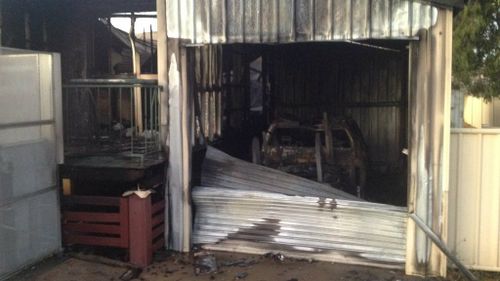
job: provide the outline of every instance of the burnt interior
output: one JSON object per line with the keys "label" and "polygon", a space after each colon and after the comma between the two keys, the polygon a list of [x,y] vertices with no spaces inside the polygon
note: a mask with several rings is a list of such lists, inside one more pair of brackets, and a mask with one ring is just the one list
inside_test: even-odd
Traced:
{"label": "burnt interior", "polygon": [[[132,68],[130,44],[124,40],[128,36],[126,32],[118,31],[109,25],[109,18],[118,16],[127,17],[134,12],[136,19],[147,16],[140,14],[146,12],[156,12],[156,0],[112,0],[108,1],[90,0],[50,0],[46,1],[28,0],[19,1],[15,0],[3,0],[1,12],[2,27],[1,38],[2,46],[6,47],[26,49],[41,51],[57,52],[61,54],[63,83],[75,78],[108,78],[119,75],[128,76],[132,73]],[[152,53],[145,49],[142,58],[142,73],[157,73],[156,47]],[[136,30],[137,44],[150,42],[150,28],[146,30]],[[153,34],[153,41],[156,41],[156,34]]]}
{"label": "burnt interior", "polygon": [[[232,155],[252,162],[252,140],[256,138],[262,143],[263,135],[274,121],[280,118],[297,121],[302,125],[310,127],[320,123],[325,113],[331,118],[349,118],[355,122],[366,145],[366,200],[406,206],[407,180],[407,165],[406,156],[400,152],[407,147],[408,122],[407,118],[408,42],[401,40],[371,40],[361,42],[270,44],[237,44],[192,46],[188,48],[192,78],[189,82],[192,92],[196,97],[194,113],[199,116],[199,126],[209,143]],[[64,82],[77,78],[103,78],[130,77],[132,64],[129,47],[106,22],[112,14],[121,13],[156,11],[155,1],[118,0],[108,1],[81,1],[55,0],[42,4],[37,1],[24,1],[4,0],[2,14],[3,23],[2,42],[3,46],[58,52],[62,54],[62,73]],[[279,138],[278,143],[312,148],[315,143],[314,135],[309,131],[292,130],[286,133],[284,129],[273,137]],[[157,73],[157,53],[146,49],[141,64],[142,73]],[[352,146],[344,130],[333,130],[335,146],[347,149]],[[194,159],[203,157],[195,153]],[[324,146],[324,131],[321,139]],[[195,183],[198,172],[194,172]],[[84,183],[89,186],[95,183]]]}
{"label": "burnt interior", "polygon": [[[100,146],[110,146],[102,138],[118,134],[109,124],[105,124],[102,117],[107,116],[123,128],[119,138],[126,139],[125,132],[133,118],[129,116],[132,101],[129,87],[108,87],[88,86],[88,91],[93,91],[92,95],[80,96],[79,90],[85,88],[65,88],[74,79],[147,79],[134,75],[131,44],[129,33],[111,25],[111,17],[132,18],[138,20],[155,17],[156,0],[116,0],[106,1],[58,0],[40,1],[28,0],[24,1],[6,0],[2,2],[0,19],[2,27],[1,38],[2,46],[8,47],[60,53],[63,88],[65,159],[65,164],[59,168],[59,177],[71,179],[72,194],[83,195],[120,196],[124,191],[141,187],[157,189],[164,182],[165,160],[162,154],[144,156],[140,158],[121,155],[121,151],[105,153],[87,150],[80,152],[82,147],[93,148],[97,151]],[[156,85],[157,61],[156,34],[148,26],[147,30],[135,30],[135,44],[140,57],[140,74],[151,76],[151,85]],[[147,107],[152,87],[142,91],[142,112],[152,112]],[[149,124],[153,118],[144,113],[145,130],[154,131]],[[75,136],[83,136],[82,145],[69,144],[69,140]],[[157,135],[158,128],[153,133]]]}
{"label": "burnt interior", "polygon": [[[325,113],[332,119],[348,119],[354,122],[366,146],[366,185],[364,198],[371,201],[405,206],[407,193],[407,162],[402,150],[407,147],[407,113],[408,41],[371,41],[360,43],[302,43],[269,45],[253,44],[239,44],[190,48],[195,65],[193,71],[195,82],[193,86],[199,108],[201,126],[210,143],[229,154],[248,161],[252,161],[252,140],[259,139],[261,146],[265,133],[276,120],[283,119],[297,121],[300,125],[296,128],[279,128],[273,132],[272,137],[276,147],[296,146],[314,149],[315,135],[302,127],[311,128],[320,123]],[[334,147],[348,149],[351,145],[344,130],[333,130]],[[324,142],[324,132],[320,132],[323,146]],[[211,65],[213,69],[206,70],[206,65]],[[293,172],[300,175],[300,171]]]}

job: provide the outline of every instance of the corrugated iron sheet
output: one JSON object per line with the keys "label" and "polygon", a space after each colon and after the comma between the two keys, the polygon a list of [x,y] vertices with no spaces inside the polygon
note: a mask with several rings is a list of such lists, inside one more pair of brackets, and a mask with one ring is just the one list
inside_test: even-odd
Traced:
{"label": "corrugated iron sheet", "polygon": [[207,150],[206,157],[203,163],[201,185],[206,186],[221,187],[229,189],[240,190],[249,190],[279,193],[288,195],[309,196],[314,196],[354,200],[359,200],[357,197],[330,186],[296,176],[266,167],[237,159],[221,151],[209,146]]}
{"label": "corrugated iron sheet", "polygon": [[193,191],[192,196],[196,211],[193,233],[193,243],[200,244],[206,249],[262,254],[270,252],[281,253],[289,257],[372,265],[395,268],[404,268],[405,254],[407,213],[405,208],[359,201],[342,200],[319,197],[290,196],[274,193],[257,191],[235,190],[224,188],[196,187]]}
{"label": "corrugated iron sheet", "polygon": [[196,187],[192,194],[195,212],[195,222],[193,230],[193,243],[202,244],[205,249],[261,254],[269,252],[279,252],[291,257],[399,268],[404,267],[406,248],[406,231],[407,213],[406,208],[367,202],[332,187],[234,158],[210,146],[203,165],[202,185],[212,187]]}
{"label": "corrugated iron sheet", "polygon": [[189,39],[193,43],[280,43],[310,41],[322,41],[399,38],[405,39],[414,37],[421,28],[428,28],[436,22],[437,11],[431,4],[419,1],[401,0],[269,0],[248,0],[244,1],[206,0],[187,1],[181,0],[166,0],[167,32],[169,38],[178,38]]}

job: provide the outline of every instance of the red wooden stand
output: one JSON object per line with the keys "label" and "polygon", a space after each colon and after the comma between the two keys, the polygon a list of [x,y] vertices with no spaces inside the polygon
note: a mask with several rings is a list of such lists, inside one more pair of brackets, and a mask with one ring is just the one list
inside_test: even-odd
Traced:
{"label": "red wooden stand", "polygon": [[128,197],[72,196],[63,196],[63,203],[64,209],[62,215],[63,243],[99,246],[107,246],[128,249],[131,263],[144,268],[152,262],[152,253],[164,246],[164,231],[165,227],[164,212],[165,204],[164,200],[152,203],[151,197],[141,198],[134,194]]}

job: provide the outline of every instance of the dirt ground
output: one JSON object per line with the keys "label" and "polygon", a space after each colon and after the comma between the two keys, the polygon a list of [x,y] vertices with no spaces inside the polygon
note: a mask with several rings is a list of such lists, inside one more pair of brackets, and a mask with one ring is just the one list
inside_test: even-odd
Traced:
{"label": "dirt ground", "polygon": [[[180,281],[204,281],[211,280],[230,281],[237,280],[260,281],[395,281],[406,281],[429,280],[418,277],[405,276],[402,271],[333,263],[296,260],[274,255],[261,256],[214,252],[196,257],[186,255],[164,252],[155,255],[155,262],[143,271],[132,269],[125,264],[105,259],[95,259],[95,256],[63,256],[51,258],[12,277],[9,281],[25,281],[29,280],[42,281],[105,281],[118,280],[149,281],[163,280]],[[446,281],[463,281],[459,274],[452,273]],[[489,281],[498,280],[494,275],[488,276],[483,274],[481,280]],[[215,260],[218,268],[212,272],[204,272],[209,271]]]}
{"label": "dirt ground", "polygon": [[418,278],[405,277],[403,272],[365,267],[319,262],[302,261],[284,258],[282,262],[277,256],[257,256],[227,253],[215,253],[216,262],[219,266],[216,273],[201,273],[196,276],[196,268],[192,264],[197,262],[190,257],[182,256],[178,256],[168,257],[165,261],[156,263],[145,270],[140,277],[150,281],[163,280],[183,281],[192,280],[219,280],[223,281],[238,280],[274,281],[282,280],[287,281],[312,280],[318,281],[323,280],[349,280],[354,281],[377,280],[384,281],[409,280],[422,280]]}

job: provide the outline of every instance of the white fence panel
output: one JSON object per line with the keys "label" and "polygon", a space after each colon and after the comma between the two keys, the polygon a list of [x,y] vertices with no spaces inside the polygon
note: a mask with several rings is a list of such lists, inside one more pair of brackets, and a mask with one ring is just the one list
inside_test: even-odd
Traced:
{"label": "white fence panel", "polygon": [[500,150],[500,129],[452,129],[451,137],[450,160],[449,221],[448,243],[462,261],[473,269],[500,271]]}
{"label": "white fence panel", "polygon": [[[476,97],[468,95],[462,96],[463,102],[463,121],[469,126],[476,128],[500,128],[500,98],[495,98],[488,102],[481,98]],[[462,127],[462,124],[459,124],[459,127]]]}

